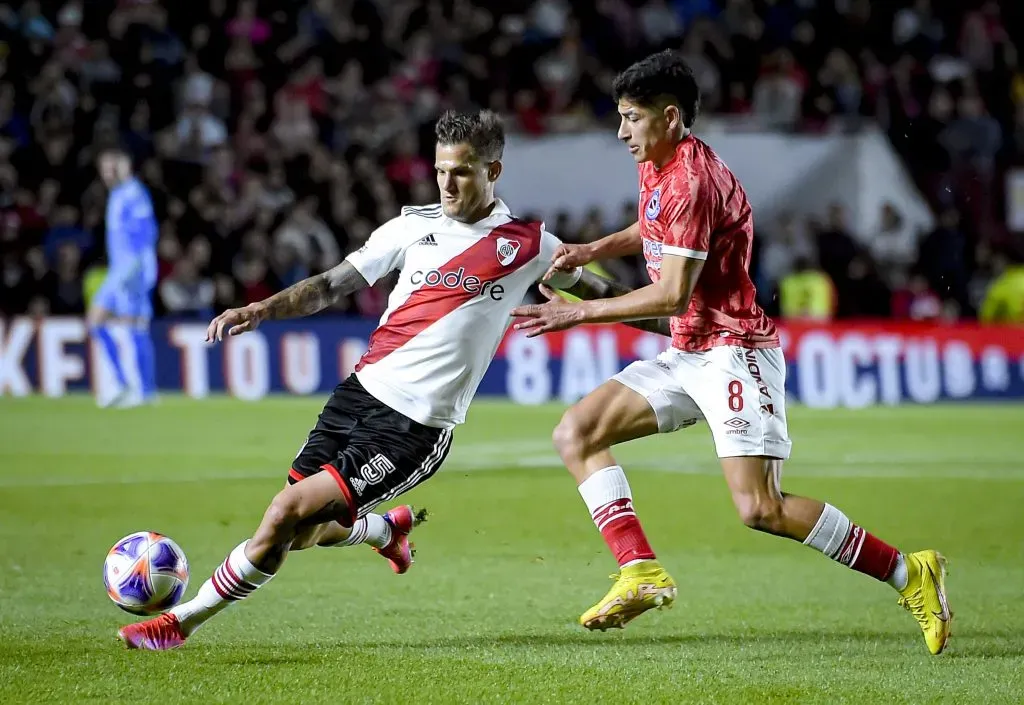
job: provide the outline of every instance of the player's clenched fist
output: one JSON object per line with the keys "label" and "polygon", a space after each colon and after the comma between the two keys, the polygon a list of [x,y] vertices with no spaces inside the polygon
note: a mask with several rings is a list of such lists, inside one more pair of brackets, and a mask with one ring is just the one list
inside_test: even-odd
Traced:
{"label": "player's clenched fist", "polygon": [[256,329],[263,319],[262,308],[259,304],[251,304],[245,307],[226,310],[212,320],[207,329],[206,342],[222,341],[225,330],[229,336],[233,336]]}
{"label": "player's clenched fist", "polygon": [[546,279],[556,272],[570,272],[576,268],[588,264],[594,260],[592,249],[589,245],[571,244],[562,243],[558,247],[553,255],[551,267],[545,276]]}

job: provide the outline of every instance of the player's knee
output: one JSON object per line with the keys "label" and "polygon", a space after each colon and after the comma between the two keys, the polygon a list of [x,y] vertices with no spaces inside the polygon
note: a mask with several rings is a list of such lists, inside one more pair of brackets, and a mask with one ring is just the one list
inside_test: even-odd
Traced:
{"label": "player's knee", "polygon": [[781,532],[783,527],[783,510],[782,503],[769,495],[751,494],[733,497],[741,520],[747,527],[768,533],[777,534]]}
{"label": "player's knee", "polygon": [[277,537],[292,530],[302,519],[299,502],[292,492],[287,489],[278,493],[274,498],[265,513],[263,525]]}
{"label": "player's knee", "polygon": [[585,456],[594,444],[593,433],[593,424],[587,422],[575,407],[565,411],[561,419],[554,429],[552,439],[556,449],[564,460]]}

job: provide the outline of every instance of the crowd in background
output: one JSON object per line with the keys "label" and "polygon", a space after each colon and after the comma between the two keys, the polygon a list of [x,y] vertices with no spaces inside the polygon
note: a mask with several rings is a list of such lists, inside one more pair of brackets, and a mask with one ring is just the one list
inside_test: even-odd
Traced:
{"label": "crowd in background", "polygon": [[[733,115],[741,129],[800,131],[855,130],[868,120],[886,130],[938,217],[934,232],[908,234],[897,204],[885,206],[878,235],[866,244],[850,236],[841,206],[823,203],[821,213],[788,213],[776,223],[761,223],[752,270],[770,313],[820,316],[965,317],[980,312],[993,283],[1013,272],[1022,252],[1006,225],[1002,174],[1024,160],[1024,56],[1024,5],[989,1],[749,0],[502,0],[317,0],[289,3],[249,0],[167,3],[148,0],[75,0],[54,4],[29,0],[0,6],[0,313],[81,313],[93,282],[86,274],[103,261],[104,190],[95,177],[94,158],[100,147],[117,141],[129,147],[160,217],[158,312],[193,316],[253,301],[339,261],[403,204],[437,201],[431,158],[433,119],[444,109],[490,107],[506,115],[510,129],[535,134],[613,127],[616,117],[609,86],[617,70],[654,50],[674,46],[689,58],[703,91],[705,112]],[[618,228],[595,215],[577,223],[560,217],[552,229],[567,240],[586,241]],[[339,304],[340,311],[376,317],[384,308],[388,281]],[[643,281],[639,261],[604,263],[608,270],[632,284]],[[822,305],[801,304],[807,291],[830,292],[813,299]],[[635,217],[636,205],[624,204],[623,222]]]}

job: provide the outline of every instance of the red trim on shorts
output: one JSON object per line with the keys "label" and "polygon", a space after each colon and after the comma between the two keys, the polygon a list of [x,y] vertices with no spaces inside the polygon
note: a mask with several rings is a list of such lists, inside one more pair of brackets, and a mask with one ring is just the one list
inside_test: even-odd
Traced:
{"label": "red trim on shorts", "polygon": [[357,518],[357,509],[350,489],[347,482],[337,469],[332,464],[323,464],[321,469],[326,471],[332,475],[339,487],[346,501],[349,512],[348,523],[341,521],[338,522],[347,528],[351,528],[354,524]]}
{"label": "red trim on shorts", "polygon": [[289,478],[297,482],[303,480],[307,476],[305,476],[295,469],[291,468],[288,474]]}

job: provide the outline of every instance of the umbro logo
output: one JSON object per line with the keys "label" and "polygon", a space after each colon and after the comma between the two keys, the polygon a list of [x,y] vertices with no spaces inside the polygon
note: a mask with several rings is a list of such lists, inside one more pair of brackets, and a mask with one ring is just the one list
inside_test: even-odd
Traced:
{"label": "umbro logo", "polygon": [[748,435],[748,429],[751,423],[739,417],[733,417],[723,423],[731,429],[726,431],[726,435]]}
{"label": "umbro logo", "polygon": [[416,243],[417,245],[436,246],[438,244],[435,238],[434,234],[428,234],[422,238]]}

